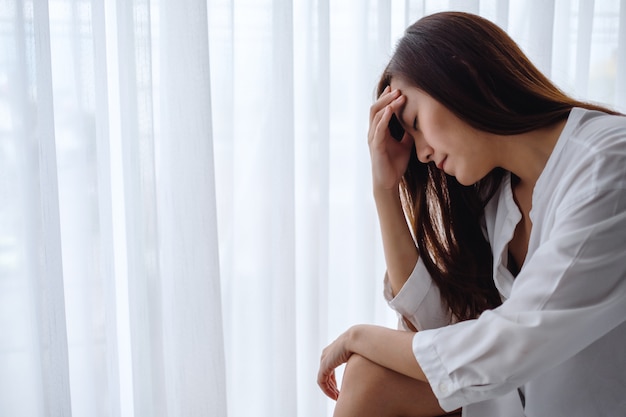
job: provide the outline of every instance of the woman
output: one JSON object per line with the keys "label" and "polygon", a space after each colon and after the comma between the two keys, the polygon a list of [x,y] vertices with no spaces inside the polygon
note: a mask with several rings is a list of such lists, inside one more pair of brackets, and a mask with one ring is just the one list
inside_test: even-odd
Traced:
{"label": "woman", "polygon": [[[494,24],[474,15],[448,12],[425,17],[407,29],[379,83],[377,101],[371,106],[369,140],[375,200],[380,222],[387,268],[385,295],[401,319],[401,330],[364,325],[351,327],[323,351],[317,382],[326,394],[337,401],[335,416],[432,416],[463,412],[463,416],[497,417],[626,416],[626,168],[626,118],[607,109],[574,100],[560,91],[530,63],[514,42]],[[340,394],[333,370],[347,361]]]}

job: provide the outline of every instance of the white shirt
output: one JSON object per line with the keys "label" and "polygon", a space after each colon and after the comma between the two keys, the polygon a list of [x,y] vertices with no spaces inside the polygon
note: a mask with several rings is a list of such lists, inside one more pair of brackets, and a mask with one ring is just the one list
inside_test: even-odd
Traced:
{"label": "white shirt", "polygon": [[496,309],[485,311],[478,319],[450,324],[449,315],[441,302],[438,290],[420,259],[405,285],[393,300],[387,282],[384,294],[392,307],[420,330],[413,338],[413,351],[442,407],[449,411],[462,407],[464,417],[578,417],[626,417],[626,118],[574,108],[534,189],[530,218],[533,224],[526,259],[517,277],[513,277],[506,267],[508,246],[521,215],[513,199],[510,177],[506,176],[499,190],[485,208],[486,232],[494,254],[494,280],[504,302]]}

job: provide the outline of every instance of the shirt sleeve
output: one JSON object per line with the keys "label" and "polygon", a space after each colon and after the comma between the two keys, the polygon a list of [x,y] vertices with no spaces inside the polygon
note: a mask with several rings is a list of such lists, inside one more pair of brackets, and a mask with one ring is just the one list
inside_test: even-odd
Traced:
{"label": "shirt sleeve", "polygon": [[626,320],[626,191],[619,189],[594,193],[565,208],[557,210],[554,223],[515,280],[509,299],[496,309],[486,311],[477,319],[417,333],[413,340],[413,351],[443,409],[450,410],[510,392],[550,367],[558,365],[575,355],[622,323]]}
{"label": "shirt sleeve", "polygon": [[398,315],[400,329],[409,330],[404,323],[405,318],[418,330],[437,328],[446,325],[450,323],[450,312],[442,301],[438,287],[434,283],[430,275],[421,259],[419,259],[407,281],[398,293],[394,296],[391,289],[387,274],[385,274],[384,285],[384,296],[390,306]]}

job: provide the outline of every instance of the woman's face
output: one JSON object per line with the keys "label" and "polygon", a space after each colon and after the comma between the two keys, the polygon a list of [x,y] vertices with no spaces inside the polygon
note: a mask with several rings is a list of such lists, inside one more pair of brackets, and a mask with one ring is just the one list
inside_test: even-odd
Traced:
{"label": "woman's face", "polygon": [[423,163],[434,162],[438,168],[455,177],[462,185],[471,185],[477,182],[487,175],[495,166],[493,159],[495,142],[485,133],[474,128],[459,118],[444,106],[426,93],[400,78],[391,78],[390,86],[392,90],[397,88],[405,98],[405,104],[396,114],[406,133],[413,138],[418,159]]}

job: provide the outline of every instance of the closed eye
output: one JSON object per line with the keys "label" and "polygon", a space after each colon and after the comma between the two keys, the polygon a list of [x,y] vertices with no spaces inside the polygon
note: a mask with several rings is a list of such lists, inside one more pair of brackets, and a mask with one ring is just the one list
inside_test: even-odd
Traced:
{"label": "closed eye", "polygon": [[390,121],[388,125],[391,135],[396,141],[401,142],[405,133],[405,131],[395,114],[392,114]]}
{"label": "closed eye", "polygon": [[415,117],[413,122],[413,126],[412,126],[414,130],[418,130],[417,125],[417,117]]}

